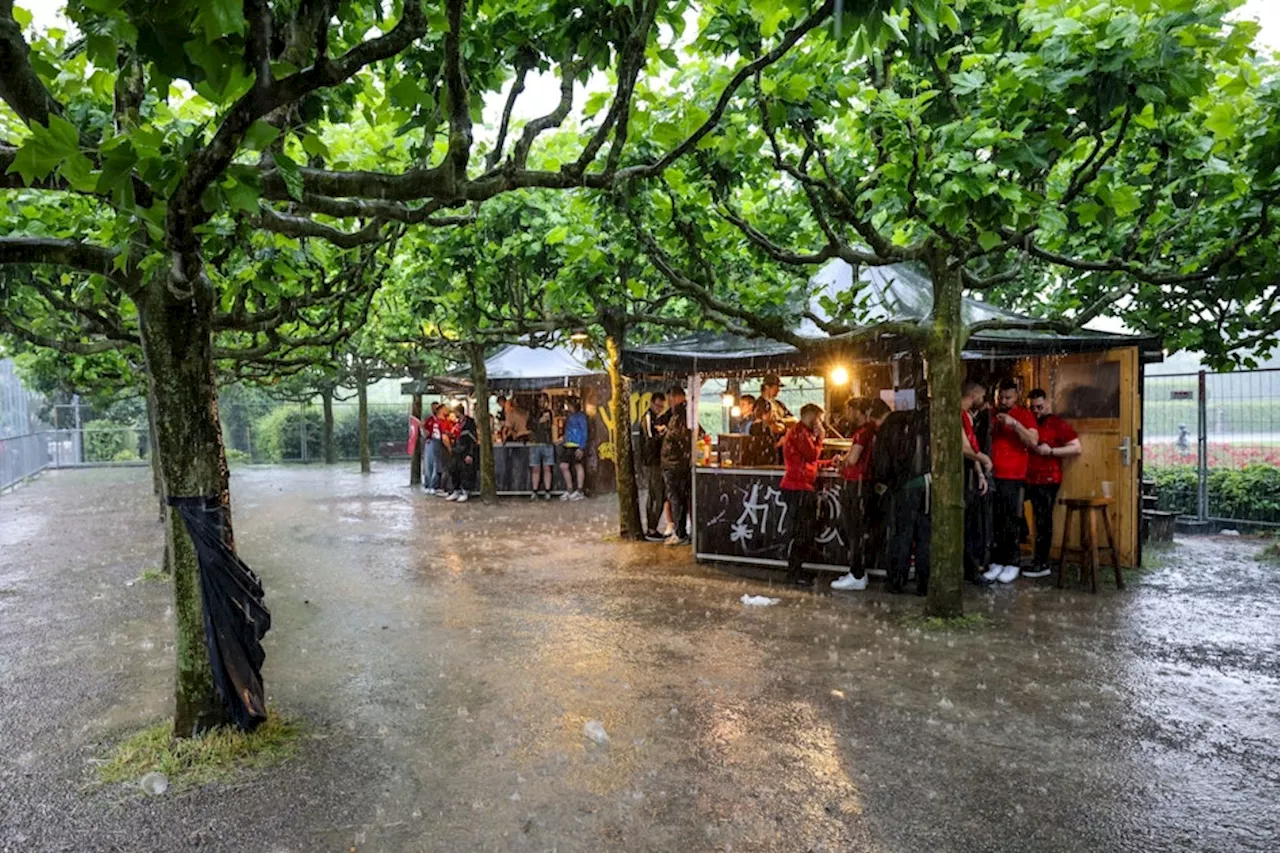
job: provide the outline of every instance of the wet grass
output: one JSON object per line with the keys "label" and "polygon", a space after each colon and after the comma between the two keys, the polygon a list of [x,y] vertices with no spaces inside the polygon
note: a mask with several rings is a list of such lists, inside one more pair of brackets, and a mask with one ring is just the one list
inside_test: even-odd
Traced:
{"label": "wet grass", "polygon": [[911,616],[904,619],[904,624],[927,631],[972,631],[987,627],[992,624],[990,619],[983,613],[970,612],[956,617],[922,616]]}
{"label": "wet grass", "polygon": [[166,581],[170,579],[169,575],[158,568],[153,567],[144,570],[137,579],[138,582],[151,582]]}
{"label": "wet grass", "polygon": [[249,734],[230,727],[220,727],[195,738],[175,740],[172,736],[172,722],[166,721],[139,732],[117,745],[98,768],[99,780],[104,783],[135,782],[149,772],[161,772],[168,778],[171,791],[233,779],[245,772],[260,770],[283,762],[295,754],[305,730],[299,721],[286,718],[272,708],[265,723]]}
{"label": "wet grass", "polygon": [[1273,537],[1269,537],[1267,543],[1256,555],[1258,560],[1263,562],[1280,563],[1280,539]]}

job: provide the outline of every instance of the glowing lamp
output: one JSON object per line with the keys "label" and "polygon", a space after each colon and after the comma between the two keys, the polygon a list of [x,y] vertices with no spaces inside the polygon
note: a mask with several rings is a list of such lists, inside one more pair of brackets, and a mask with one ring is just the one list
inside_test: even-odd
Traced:
{"label": "glowing lamp", "polygon": [[843,366],[834,368],[831,372],[830,377],[832,383],[837,386],[843,386],[849,383],[850,378],[849,371]]}
{"label": "glowing lamp", "polygon": [[722,396],[722,404],[724,408],[729,409],[735,405],[736,399],[734,394],[726,394]]}
{"label": "glowing lamp", "polygon": [[586,344],[590,339],[588,333],[584,330],[577,330],[570,335],[571,342],[578,344]]}
{"label": "glowing lamp", "polygon": [[730,411],[732,417],[737,418],[741,417],[741,408],[735,404]]}

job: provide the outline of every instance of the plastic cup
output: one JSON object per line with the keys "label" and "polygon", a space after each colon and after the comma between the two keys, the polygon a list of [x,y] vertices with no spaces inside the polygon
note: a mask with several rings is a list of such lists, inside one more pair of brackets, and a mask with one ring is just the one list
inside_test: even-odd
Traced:
{"label": "plastic cup", "polygon": [[1103,497],[1109,499],[1113,497],[1113,483],[1110,481],[1103,481],[1101,484],[1101,488]]}

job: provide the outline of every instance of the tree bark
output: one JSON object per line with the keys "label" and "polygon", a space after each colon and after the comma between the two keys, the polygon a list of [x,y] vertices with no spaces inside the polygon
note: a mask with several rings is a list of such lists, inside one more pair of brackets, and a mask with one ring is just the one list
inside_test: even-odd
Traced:
{"label": "tree bark", "polygon": [[158,501],[158,520],[164,522],[166,504],[164,483],[157,437],[156,406],[154,392],[148,382],[147,397],[147,407],[149,436],[148,440],[153,481],[153,491]]}
{"label": "tree bark", "polygon": [[[193,297],[179,301],[172,296],[163,277],[157,276],[138,307],[146,327],[143,343],[150,389],[154,397],[157,445],[167,494],[176,497],[220,495],[227,501],[226,468],[217,413],[212,343],[213,294],[207,282],[193,284]],[[174,737],[188,737],[231,720],[215,689],[205,637],[196,551],[179,515],[166,506],[166,537],[168,569],[173,579],[177,666],[174,719]]]}
{"label": "tree bark", "polygon": [[[421,469],[423,440],[421,434],[418,435],[411,452],[410,488],[421,485],[422,473]],[[410,416],[420,422],[422,418],[423,404],[422,394],[413,394],[411,400],[411,407]]]}
{"label": "tree bark", "polygon": [[960,416],[961,376],[961,350],[963,342],[962,284],[958,270],[951,268],[943,257],[930,261],[930,271],[933,281],[933,322],[925,345],[930,409],[931,482],[931,512],[932,516],[931,565],[926,611],[930,616],[955,617],[963,614],[963,553],[965,537],[964,516],[964,461],[962,449]]}
{"label": "tree bark", "polygon": [[323,410],[323,428],[322,437],[324,461],[326,465],[337,464],[337,455],[334,437],[334,392],[332,388],[326,388],[321,391]]}
{"label": "tree bark", "polygon": [[470,343],[468,347],[476,403],[475,408],[480,450],[480,465],[481,499],[487,502],[496,500],[497,492],[492,427],[489,409],[489,393],[484,348],[481,343]]}
{"label": "tree bark", "polygon": [[625,345],[626,321],[616,317],[609,317],[605,320],[607,368],[611,386],[611,405],[614,424],[614,455],[616,472],[620,535],[623,539],[643,540],[638,487],[631,436],[629,380],[622,372],[621,365],[622,352]]}
{"label": "tree bark", "polygon": [[358,438],[361,474],[371,473],[371,453],[369,445],[368,412],[368,402],[367,391],[368,379],[367,372],[362,365],[357,368],[356,377],[358,404]]}

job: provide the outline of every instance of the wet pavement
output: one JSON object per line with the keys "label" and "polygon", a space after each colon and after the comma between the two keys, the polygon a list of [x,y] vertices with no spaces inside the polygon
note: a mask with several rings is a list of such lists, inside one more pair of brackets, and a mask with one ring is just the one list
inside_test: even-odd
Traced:
{"label": "wet pavement", "polygon": [[[409,491],[401,467],[378,467],[371,476],[313,468],[246,468],[235,473],[233,490],[239,551],[264,579],[273,616],[265,675],[271,703],[308,721],[311,736],[287,764],[224,784],[148,799],[125,786],[97,786],[90,761],[117,739],[166,715],[173,680],[170,593],[164,583],[128,583],[160,559],[160,535],[145,469],[57,472],[0,498],[0,851],[674,851],[1274,851],[1280,848],[1280,566],[1256,561],[1257,541],[1226,537],[1180,541],[1124,592],[1059,591],[1045,580],[971,594],[967,607],[989,618],[973,631],[925,631],[908,621],[920,600],[869,593],[815,595],[693,564],[686,550],[609,541],[614,509],[610,496],[579,503],[452,504]],[[597,746],[582,734],[587,721],[602,721],[610,742]],[[743,592],[781,597],[774,607],[746,608]]]}

